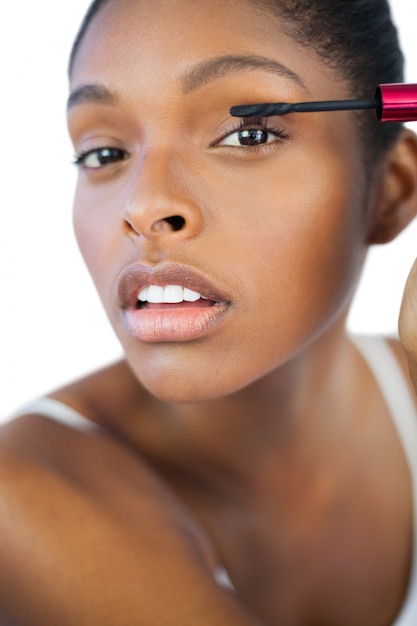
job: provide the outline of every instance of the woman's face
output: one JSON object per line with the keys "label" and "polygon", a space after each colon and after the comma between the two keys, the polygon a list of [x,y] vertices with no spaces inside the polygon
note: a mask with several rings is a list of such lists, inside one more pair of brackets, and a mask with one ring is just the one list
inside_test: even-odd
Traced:
{"label": "woman's face", "polygon": [[108,1],[91,23],[77,55],[72,75],[68,125],[77,155],[82,155],[73,218],[79,245],[108,315],[136,375],[156,395],[176,401],[192,401],[232,393],[288,362],[345,310],[363,260],[368,214],[367,178],[362,165],[357,127],[353,113],[296,114],[278,118],[241,120],[229,117],[230,106],[247,103],[347,98],[349,87],[308,50],[298,46],[284,34],[277,18],[243,0],[141,0]]}

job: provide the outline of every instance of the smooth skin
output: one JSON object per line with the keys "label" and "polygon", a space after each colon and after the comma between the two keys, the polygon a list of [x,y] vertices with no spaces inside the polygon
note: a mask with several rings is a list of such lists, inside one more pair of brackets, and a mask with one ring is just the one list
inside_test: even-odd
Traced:
{"label": "smooth skin", "polygon": [[[101,97],[79,99],[69,109],[69,129],[77,155],[90,152],[81,165],[74,206],[74,224],[80,248],[127,359],[50,394],[82,412],[93,423],[91,432],[81,433],[32,414],[2,426],[0,439],[1,491],[0,614],[3,625],[232,626],[389,626],[400,609],[408,586],[413,522],[409,471],[391,419],[374,379],[345,333],[346,315],[369,244],[388,242],[404,229],[417,212],[417,142],[408,129],[369,175],[363,163],[357,120],[353,113],[292,115],[271,122],[266,142],[255,148],[241,148],[230,106],[247,102],[337,99],[349,97],[349,85],[320,59],[285,36],[278,20],[248,2],[187,0],[109,1],[92,23],[78,53],[71,78],[71,93],[88,84],[101,85]],[[219,322],[191,341],[138,341],[128,330],[118,288],[123,271],[138,263],[148,267],[189,267],[224,293],[227,304]],[[406,374],[409,364],[417,390],[417,269],[413,270],[407,285],[400,320],[402,344],[390,342]],[[220,64],[208,74],[207,61],[230,55],[254,55],[280,63],[293,73],[259,66]],[[236,594],[217,586],[212,572],[224,563],[235,585]],[[96,169],[98,149],[111,146],[121,151],[115,162]],[[177,231],[166,218],[181,216],[184,226]],[[246,128],[264,128],[252,120]]]}

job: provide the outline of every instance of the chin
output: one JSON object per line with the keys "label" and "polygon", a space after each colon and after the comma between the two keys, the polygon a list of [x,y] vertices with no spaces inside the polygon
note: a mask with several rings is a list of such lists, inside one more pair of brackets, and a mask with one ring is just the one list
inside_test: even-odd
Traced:
{"label": "chin", "polygon": [[189,362],[185,363],[183,359],[179,360],[153,359],[149,360],[126,354],[126,358],[133,373],[137,379],[146,390],[154,396],[163,401],[181,404],[188,404],[213,400],[230,395],[251,384],[252,380],[244,377],[236,377],[236,365],[232,368],[227,368],[226,364],[203,362]]}
{"label": "chin", "polygon": [[213,400],[233,394],[237,389],[218,384],[217,380],[204,380],[204,376],[196,380],[195,376],[190,379],[184,374],[179,381],[177,376],[172,377],[168,376],[153,378],[138,376],[139,381],[152,395],[163,401],[178,404],[190,404]]}

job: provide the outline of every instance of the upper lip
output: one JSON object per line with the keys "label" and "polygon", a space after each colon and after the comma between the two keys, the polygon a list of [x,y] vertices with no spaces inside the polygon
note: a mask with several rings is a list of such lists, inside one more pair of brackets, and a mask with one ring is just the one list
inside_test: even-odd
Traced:
{"label": "upper lip", "polygon": [[153,285],[161,286],[174,285],[179,285],[197,292],[205,298],[213,301],[217,303],[230,303],[230,298],[206,277],[197,271],[187,266],[174,263],[164,263],[156,266],[151,266],[143,264],[134,264],[123,269],[119,275],[116,284],[118,298],[123,308],[134,308],[137,304],[138,295],[144,286]]}

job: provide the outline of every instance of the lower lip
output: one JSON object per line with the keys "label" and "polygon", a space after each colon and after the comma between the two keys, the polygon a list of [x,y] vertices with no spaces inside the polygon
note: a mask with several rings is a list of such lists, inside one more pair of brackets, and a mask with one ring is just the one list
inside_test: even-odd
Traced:
{"label": "lower lip", "polygon": [[193,306],[175,307],[170,306],[165,308],[161,305],[155,308],[130,309],[124,310],[124,321],[130,335],[138,341],[146,343],[181,342],[191,341],[202,337],[221,323],[228,308],[223,302],[212,306],[201,306],[197,304]]}

